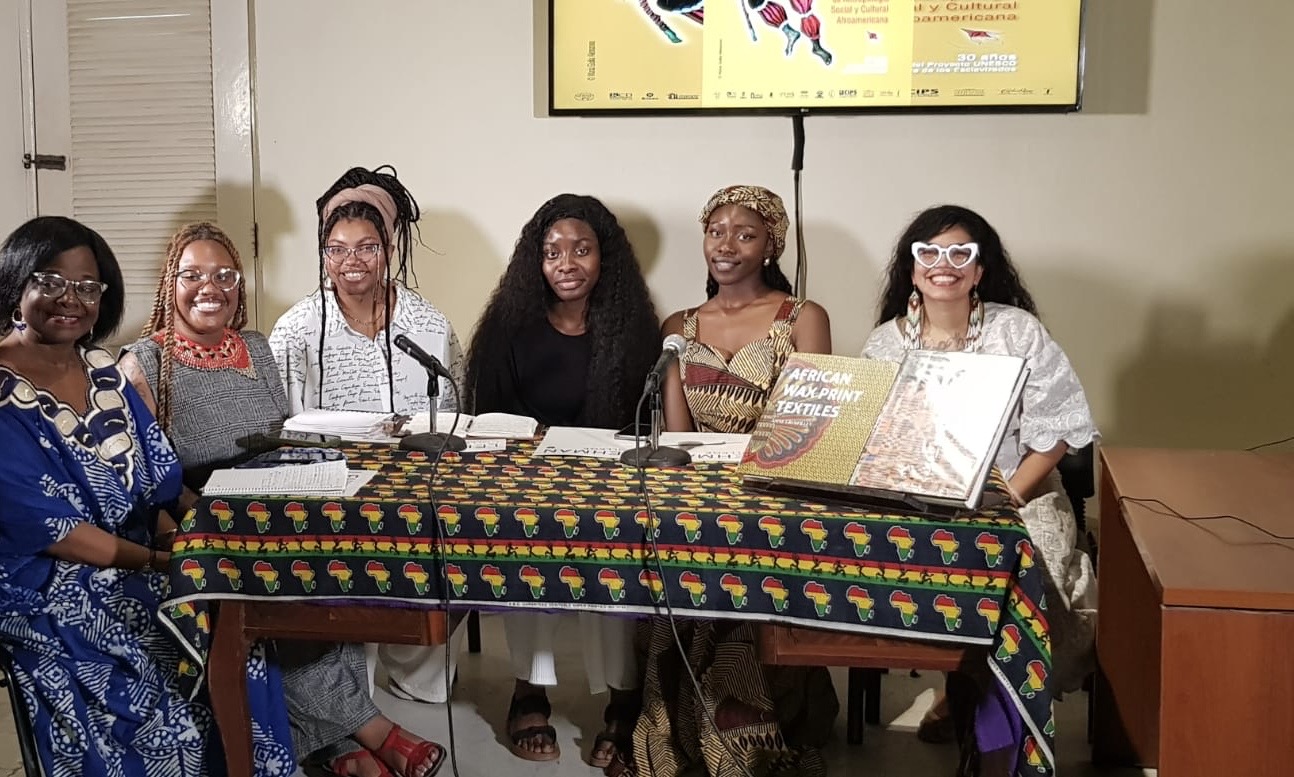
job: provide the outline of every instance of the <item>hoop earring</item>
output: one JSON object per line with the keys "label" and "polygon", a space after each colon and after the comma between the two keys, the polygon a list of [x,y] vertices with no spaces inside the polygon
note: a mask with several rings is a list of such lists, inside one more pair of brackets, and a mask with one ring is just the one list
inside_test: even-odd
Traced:
{"label": "hoop earring", "polygon": [[11,316],[11,324],[14,331],[21,333],[25,331],[29,326],[22,319],[20,310],[15,309]]}

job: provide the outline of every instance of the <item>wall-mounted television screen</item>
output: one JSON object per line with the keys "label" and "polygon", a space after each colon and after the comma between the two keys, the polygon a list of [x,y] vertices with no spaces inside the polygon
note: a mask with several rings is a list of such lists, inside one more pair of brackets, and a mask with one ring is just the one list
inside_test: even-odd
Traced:
{"label": "wall-mounted television screen", "polygon": [[1080,106],[1082,78],[1082,0],[549,0],[550,114],[701,112],[832,112],[918,110],[1076,110]]}

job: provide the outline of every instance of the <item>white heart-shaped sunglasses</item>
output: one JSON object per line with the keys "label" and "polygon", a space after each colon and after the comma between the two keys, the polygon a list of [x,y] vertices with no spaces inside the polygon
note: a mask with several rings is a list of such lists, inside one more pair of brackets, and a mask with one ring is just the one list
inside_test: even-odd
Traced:
{"label": "white heart-shaped sunglasses", "polygon": [[911,251],[915,261],[923,267],[929,269],[933,268],[944,258],[953,269],[962,269],[977,259],[980,248],[976,242],[961,244],[955,244],[945,247],[918,241],[911,244]]}

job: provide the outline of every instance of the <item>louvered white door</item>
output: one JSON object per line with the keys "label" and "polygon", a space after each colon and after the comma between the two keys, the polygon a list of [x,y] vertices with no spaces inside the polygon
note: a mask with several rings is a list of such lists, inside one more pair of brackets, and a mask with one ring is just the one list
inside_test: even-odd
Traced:
{"label": "louvered white door", "polygon": [[[244,204],[249,213],[235,219],[217,203],[217,112],[213,98],[212,19],[211,0],[30,0],[36,143],[42,154],[67,156],[67,170],[40,170],[35,194],[38,213],[70,215],[102,233],[121,263],[126,285],[126,315],[113,345],[133,341],[147,319],[167,241],[179,225],[195,220],[235,221],[237,226],[254,224],[249,197]],[[253,261],[249,244],[227,223],[250,269]],[[246,167],[250,170],[250,144],[246,144]],[[238,95],[221,95],[237,105]]]}

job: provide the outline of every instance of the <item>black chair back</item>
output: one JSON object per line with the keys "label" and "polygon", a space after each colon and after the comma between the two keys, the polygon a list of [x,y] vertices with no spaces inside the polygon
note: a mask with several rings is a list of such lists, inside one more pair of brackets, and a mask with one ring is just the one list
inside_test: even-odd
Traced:
{"label": "black chair back", "polygon": [[18,742],[23,761],[26,777],[43,777],[36,746],[36,742],[26,706],[13,674],[13,658],[6,646],[0,644],[0,687],[7,687]]}

